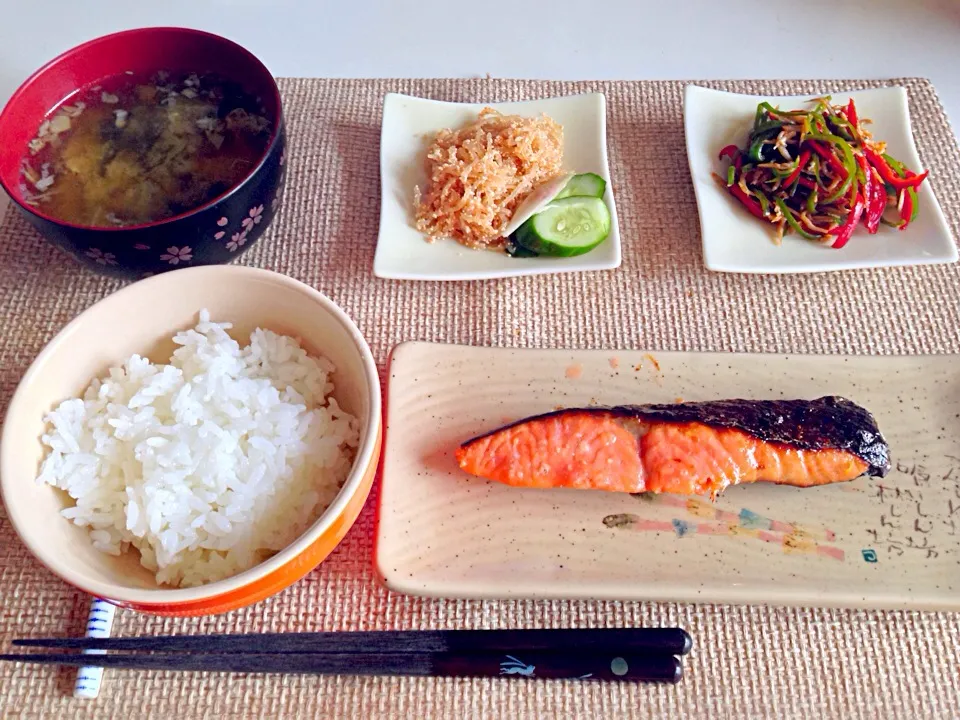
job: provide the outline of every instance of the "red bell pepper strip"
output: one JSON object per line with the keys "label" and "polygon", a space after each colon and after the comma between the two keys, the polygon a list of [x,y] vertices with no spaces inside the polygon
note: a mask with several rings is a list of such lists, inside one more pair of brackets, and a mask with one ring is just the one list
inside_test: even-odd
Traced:
{"label": "red bell pepper strip", "polygon": [[867,208],[866,227],[869,233],[874,234],[879,231],[879,226],[887,204],[887,198],[885,188],[882,183],[873,177],[872,187],[873,197],[869,202]]}
{"label": "red bell pepper strip", "polygon": [[864,191],[865,207],[864,221],[866,228],[870,234],[874,234],[878,231],[881,218],[886,205],[886,193],[881,183],[877,182],[872,170],[863,155],[857,155],[857,160],[861,170],[865,175]]}
{"label": "red bell pepper strip", "polygon": [[[844,195],[852,187],[856,189],[860,186],[857,179],[858,169],[854,151],[847,140],[829,133],[825,134],[811,133],[809,139],[813,144],[813,149],[821,156],[825,158],[830,165],[836,169],[838,177],[843,178],[836,190],[828,191],[829,195],[824,200],[826,204],[831,204]],[[832,147],[827,151],[827,145]]]}
{"label": "red bell pepper strip", "polygon": [[865,159],[862,155],[858,154],[856,158],[860,174],[862,175],[862,193],[865,206],[862,218],[869,231],[869,214],[874,201],[873,182],[873,177],[869,167]]}
{"label": "red bell pepper strip", "polygon": [[872,166],[876,168],[881,178],[888,184],[899,190],[918,187],[928,175],[929,170],[919,174],[908,172],[902,177],[890,167],[883,157],[869,148],[864,147],[864,153]]}
{"label": "red bell pepper strip", "polygon": [[856,184],[852,184],[850,201],[851,209],[844,222],[837,230],[834,241],[832,245],[833,249],[839,249],[846,245],[849,240],[861,217],[864,209],[864,199]]}
{"label": "red bell pepper strip", "polygon": [[901,211],[901,219],[902,221],[899,227],[901,231],[905,230],[910,223],[913,215],[913,208],[914,208],[912,188],[910,188],[904,191],[904,196]]}
{"label": "red bell pepper strip", "polygon": [[734,144],[731,144],[722,148],[719,154],[719,159],[723,159],[725,157],[729,157],[732,163],[740,153],[738,146]]}
{"label": "red bell pepper strip", "polygon": [[734,168],[739,171],[743,162],[743,154],[737,146],[732,144],[724,147],[720,152],[719,159],[723,159],[725,157],[729,157]]}
{"label": "red bell pepper strip", "polygon": [[811,190],[813,190],[817,187],[816,183],[808,178],[801,176],[798,180],[799,185],[803,186]]}
{"label": "red bell pepper strip", "polygon": [[809,140],[804,143],[811,148],[830,165],[837,174],[846,179],[849,174],[846,168],[840,160],[829,150],[820,143],[814,140]]}
{"label": "red bell pepper strip", "polygon": [[801,172],[809,161],[811,154],[809,150],[805,149],[800,154],[797,166],[785,180],[783,184],[785,186],[789,186],[799,177]]}
{"label": "red bell pepper strip", "polygon": [[[896,225],[899,229],[903,229],[911,222],[915,219],[918,213],[918,203],[917,190],[914,188],[908,188],[902,202],[897,201],[901,209],[901,222]],[[903,164],[888,155],[885,154],[881,156],[895,172],[902,177],[907,176],[909,173]]]}
{"label": "red bell pepper strip", "polygon": [[858,119],[858,115],[855,107],[854,100],[851,98],[846,109],[846,113],[847,119],[856,129],[859,124]]}
{"label": "red bell pepper strip", "polygon": [[758,201],[743,191],[737,183],[728,187],[728,189],[752,214],[761,219],[766,219],[760,204]]}

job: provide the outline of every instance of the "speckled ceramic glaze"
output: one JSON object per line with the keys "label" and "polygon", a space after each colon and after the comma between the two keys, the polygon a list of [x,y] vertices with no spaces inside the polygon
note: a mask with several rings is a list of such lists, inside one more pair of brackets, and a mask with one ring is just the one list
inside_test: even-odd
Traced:
{"label": "speckled ceramic glaze", "polygon": [[[433,596],[597,598],[809,605],[879,608],[960,609],[960,375],[956,356],[848,357],[487,349],[410,342],[395,349],[389,371],[388,409],[376,563],[390,589]],[[717,500],[666,495],[636,496],[595,491],[515,489],[461,473],[452,454],[460,442],[514,420],[561,407],[737,398],[768,399],[811,399],[839,393],[871,410],[890,445],[894,467],[888,476],[808,489],[759,484],[732,488]]]}

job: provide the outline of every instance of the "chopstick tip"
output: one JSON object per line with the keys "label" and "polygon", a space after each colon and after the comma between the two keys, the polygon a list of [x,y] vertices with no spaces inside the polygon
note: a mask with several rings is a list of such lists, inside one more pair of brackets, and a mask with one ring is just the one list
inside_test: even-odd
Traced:
{"label": "chopstick tip", "polygon": [[676,684],[680,683],[683,678],[684,670],[682,662],[677,658],[674,675],[670,681],[672,684]]}

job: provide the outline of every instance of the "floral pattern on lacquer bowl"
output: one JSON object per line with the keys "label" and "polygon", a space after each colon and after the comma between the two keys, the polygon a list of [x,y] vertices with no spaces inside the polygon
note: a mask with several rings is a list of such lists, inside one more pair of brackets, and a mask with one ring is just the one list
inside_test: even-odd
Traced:
{"label": "floral pattern on lacquer bowl", "polygon": [[[134,279],[182,268],[231,262],[253,245],[263,234],[279,209],[279,192],[284,178],[286,136],[279,92],[271,73],[245,49],[225,39],[207,33],[175,28],[151,28],[105,36],[68,52],[50,63],[18,89],[0,115],[0,140],[13,144],[0,146],[0,182],[28,220],[53,244],[96,273]],[[92,82],[127,64],[164,67],[171,53],[188,66],[192,57],[203,63],[219,63],[210,71],[241,78],[245,88],[260,97],[274,128],[263,157],[247,177],[232,189],[200,208],[163,221],[135,227],[117,228],[96,228],[71,225],[46,216],[18,197],[19,160],[14,152],[4,154],[2,147],[27,147],[18,135],[20,126],[30,126],[36,114],[46,112],[48,97],[63,97],[79,83]],[[144,57],[143,47],[150,47],[157,57]]]}
{"label": "floral pattern on lacquer bowl", "polygon": [[98,273],[134,279],[186,267],[230,262],[247,250],[259,239],[279,210],[284,169],[280,162],[284,155],[285,136],[281,129],[274,148],[251,177],[213,205],[166,223],[125,230],[107,230],[60,227],[37,218],[31,219],[46,237],[88,267]]}

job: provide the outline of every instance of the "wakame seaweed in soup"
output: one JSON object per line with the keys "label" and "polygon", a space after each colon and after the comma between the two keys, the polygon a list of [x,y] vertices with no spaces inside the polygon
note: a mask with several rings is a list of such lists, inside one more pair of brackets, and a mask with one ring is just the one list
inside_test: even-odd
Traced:
{"label": "wakame seaweed in soup", "polygon": [[27,149],[21,173],[25,200],[55,219],[85,226],[116,227],[142,224],[166,219],[201,206],[242,181],[262,158],[273,129],[261,103],[238,85],[214,76],[160,72],[150,75],[120,74],[74,95],[46,117]]}

